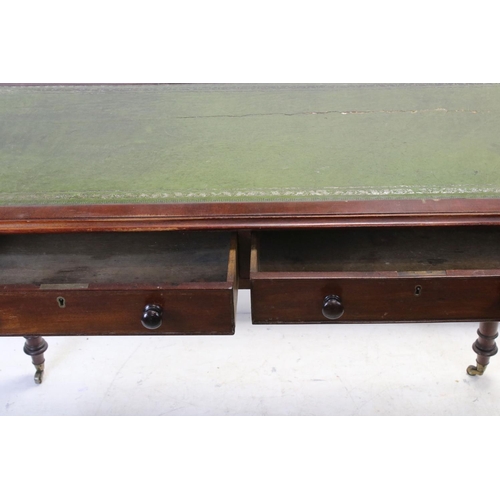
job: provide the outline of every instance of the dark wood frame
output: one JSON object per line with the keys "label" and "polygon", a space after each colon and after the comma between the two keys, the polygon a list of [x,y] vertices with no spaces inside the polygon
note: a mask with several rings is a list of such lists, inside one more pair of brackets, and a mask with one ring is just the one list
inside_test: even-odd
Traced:
{"label": "dark wood frame", "polygon": [[448,225],[500,225],[500,199],[426,199],[422,200],[365,200],[301,202],[235,202],[201,203],[131,204],[36,206],[0,206],[0,232],[7,233],[37,232],[98,231],[124,231],[180,229],[223,230],[348,227],[363,226]]}
{"label": "dark wood frame", "polygon": [[232,230],[239,232],[239,268],[240,288],[249,288],[250,231],[264,229],[315,229],[339,227],[372,227],[470,225],[500,225],[500,199],[424,199],[420,200],[366,200],[299,202],[229,202],[207,203],[121,204],[22,206],[0,206],[0,233],[125,231],[202,230]]}

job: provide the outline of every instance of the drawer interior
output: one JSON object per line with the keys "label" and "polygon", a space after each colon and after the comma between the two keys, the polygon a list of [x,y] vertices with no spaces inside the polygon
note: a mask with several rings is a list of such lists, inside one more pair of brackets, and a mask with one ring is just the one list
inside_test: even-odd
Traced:
{"label": "drawer interior", "polygon": [[176,285],[187,283],[233,282],[236,263],[232,262],[231,249],[234,245],[234,238],[230,233],[215,232],[134,232],[130,233],[77,233],[53,234],[0,235],[0,285],[32,285],[36,286],[92,284],[102,285],[109,284],[139,285],[144,284],[167,284]]}
{"label": "drawer interior", "polygon": [[482,227],[408,227],[386,228],[344,228],[324,230],[278,231],[261,232],[254,235],[252,272],[275,273],[328,272],[378,272],[391,271],[417,273],[457,270],[483,270],[500,269],[499,255],[500,243],[500,227],[486,226]]}

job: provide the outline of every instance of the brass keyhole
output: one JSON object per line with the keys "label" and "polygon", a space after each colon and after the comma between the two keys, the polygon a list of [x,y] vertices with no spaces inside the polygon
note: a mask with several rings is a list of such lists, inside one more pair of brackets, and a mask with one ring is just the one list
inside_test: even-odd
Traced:
{"label": "brass keyhole", "polygon": [[66,307],[66,303],[64,297],[58,297],[57,300],[58,304],[60,308],[64,308]]}
{"label": "brass keyhole", "polygon": [[415,296],[417,296],[417,297],[421,295],[422,291],[422,287],[420,286],[416,286],[415,289]]}

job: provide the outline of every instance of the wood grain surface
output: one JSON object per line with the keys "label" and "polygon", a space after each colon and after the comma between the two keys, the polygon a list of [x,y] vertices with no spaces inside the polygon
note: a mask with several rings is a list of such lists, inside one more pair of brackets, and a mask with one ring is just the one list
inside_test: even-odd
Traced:
{"label": "wood grain surface", "polygon": [[[300,277],[291,275],[285,276],[254,276],[252,280],[252,319],[254,323],[308,323],[415,322],[448,321],[494,321],[500,319],[500,272],[492,273],[488,276],[437,276],[433,277],[419,276],[408,277],[392,276],[339,276],[335,277],[321,276]],[[332,321],[325,318],[322,313],[323,299],[329,295],[338,295],[346,311],[340,319]],[[422,288],[419,295],[415,294],[417,286]]]}
{"label": "wood grain surface", "polygon": [[[130,335],[199,334],[233,334],[235,309],[232,286],[227,284],[216,286],[206,285],[197,289],[176,289],[136,290],[47,290],[35,291],[11,289],[5,292],[0,291],[0,336],[49,335]],[[161,327],[155,330],[146,329],[141,323],[142,314],[145,306],[152,303],[162,306],[164,318]],[[58,297],[64,297],[65,308],[59,307]]]}
{"label": "wood grain surface", "polygon": [[[233,334],[238,283],[237,254],[237,237],[229,233],[171,233],[159,233],[30,235],[0,236],[0,335],[151,335],[174,334]],[[149,330],[141,322],[144,308],[152,303],[163,310],[163,321],[159,329]]]}
{"label": "wood grain surface", "polygon": [[154,232],[150,233],[134,232],[130,233],[90,233],[7,235],[0,235],[0,286],[30,284],[36,285],[65,284],[109,285],[113,284],[130,285],[179,284],[197,282],[226,282],[231,233],[197,232]]}
{"label": "wood grain surface", "polygon": [[314,323],[331,322],[322,315],[324,297],[334,295],[339,297],[346,312],[334,322],[471,321],[494,321],[500,317],[500,263],[498,257],[499,232],[497,227],[459,227],[419,228],[342,229],[326,231],[291,231],[254,233],[253,238],[250,276],[252,299],[252,316],[255,323]]}
{"label": "wood grain surface", "polygon": [[395,228],[343,228],[319,231],[288,231],[262,232],[258,233],[259,254],[258,265],[258,272],[378,272],[395,271],[400,273],[407,272],[434,272],[454,270],[477,270],[500,269],[500,260],[497,255],[500,244],[500,229],[494,226],[470,227],[417,227]]}

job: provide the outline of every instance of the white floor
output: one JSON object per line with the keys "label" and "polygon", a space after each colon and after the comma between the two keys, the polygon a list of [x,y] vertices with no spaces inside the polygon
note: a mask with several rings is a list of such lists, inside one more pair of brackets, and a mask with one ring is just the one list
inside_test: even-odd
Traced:
{"label": "white floor", "polygon": [[469,377],[464,369],[476,359],[471,347],[476,337],[476,324],[333,325],[273,326],[251,325],[249,291],[240,291],[236,336],[203,337],[47,337],[46,372],[43,384],[35,385],[33,381],[34,368],[23,350],[24,338],[2,338],[0,354],[0,415],[500,415],[500,355],[492,360],[484,377]]}

